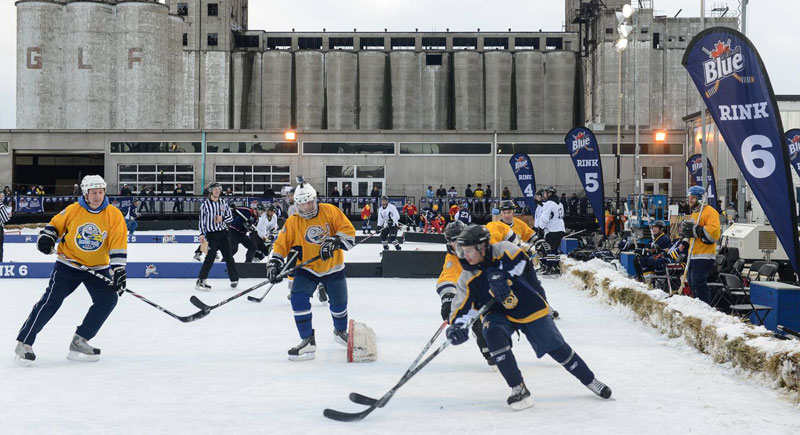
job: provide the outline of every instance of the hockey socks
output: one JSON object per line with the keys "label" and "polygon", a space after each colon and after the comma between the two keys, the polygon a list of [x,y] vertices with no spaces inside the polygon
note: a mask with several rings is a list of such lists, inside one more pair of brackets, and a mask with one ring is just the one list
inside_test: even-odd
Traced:
{"label": "hockey socks", "polygon": [[523,379],[515,358],[511,350],[511,342],[504,328],[487,328],[484,332],[487,343],[490,351],[490,355],[493,359],[498,369],[506,381],[509,387],[513,388],[523,383]]}
{"label": "hockey socks", "polygon": [[579,380],[584,385],[589,385],[595,378],[593,373],[582,359],[566,342],[562,347],[553,351],[547,353],[558,362],[569,372]]}
{"label": "hockey socks", "polygon": [[334,327],[338,331],[347,331],[348,321],[348,315],[346,302],[345,304],[336,304],[330,303],[330,309]]}
{"label": "hockey socks", "polygon": [[312,315],[310,297],[308,294],[301,292],[291,292],[290,298],[296,324],[300,337],[304,339],[311,337],[313,335],[312,322]]}

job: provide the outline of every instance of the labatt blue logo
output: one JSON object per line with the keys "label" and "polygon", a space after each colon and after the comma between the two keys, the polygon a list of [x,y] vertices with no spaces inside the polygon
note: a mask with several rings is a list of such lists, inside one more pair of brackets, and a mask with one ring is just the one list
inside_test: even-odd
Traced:
{"label": "labatt blue logo", "polygon": [[528,162],[526,158],[522,156],[519,156],[514,163],[514,170],[515,174],[519,172],[519,170],[524,169],[529,169],[528,164]]}
{"label": "labatt blue logo", "polygon": [[738,74],[744,70],[744,59],[740,45],[731,50],[731,41],[729,38],[726,42],[718,41],[712,50],[705,48],[701,48],[710,58],[702,63],[705,86],[712,86],[704,92],[706,97],[709,98],[717,93],[721,81],[726,78],[733,77],[741,83],[748,84],[755,82],[755,78],[751,76],[743,76]]}
{"label": "labatt blue logo", "polygon": [[95,251],[101,247],[107,236],[107,232],[102,232],[96,224],[90,222],[78,227],[75,237],[75,243],[80,249],[88,252]]}
{"label": "labatt blue logo", "polygon": [[590,141],[590,137],[584,133],[586,132],[580,131],[579,133],[573,136],[572,147],[572,155],[573,157],[577,155],[579,151],[585,148],[589,151],[594,151],[589,147]]}

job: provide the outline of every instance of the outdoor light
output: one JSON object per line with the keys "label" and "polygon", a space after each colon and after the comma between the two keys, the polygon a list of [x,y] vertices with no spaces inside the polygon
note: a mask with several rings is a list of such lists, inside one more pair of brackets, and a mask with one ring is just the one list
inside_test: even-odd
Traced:
{"label": "outdoor light", "polygon": [[661,130],[655,132],[655,141],[658,142],[664,142],[666,139],[666,131]]}
{"label": "outdoor light", "polygon": [[623,38],[627,38],[630,34],[633,29],[632,26],[623,23],[618,26],[618,31],[621,37]]}
{"label": "outdoor light", "polygon": [[285,132],[285,140],[290,141],[295,141],[296,139],[296,132],[290,130]]}
{"label": "outdoor light", "polygon": [[626,18],[630,18],[633,14],[634,10],[632,6],[629,4],[625,4],[622,9],[622,15]]}
{"label": "outdoor light", "polygon": [[618,40],[616,44],[615,45],[617,51],[620,52],[624,51],[627,47],[628,43],[628,39],[623,38],[623,39]]}

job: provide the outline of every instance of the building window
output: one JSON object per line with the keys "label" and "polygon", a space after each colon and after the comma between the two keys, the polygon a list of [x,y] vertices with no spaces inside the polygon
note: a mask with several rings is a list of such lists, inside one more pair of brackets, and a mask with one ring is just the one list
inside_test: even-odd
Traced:
{"label": "building window", "polygon": [[217,46],[218,44],[218,34],[216,33],[208,33],[207,38],[207,45],[211,47],[212,46]]}
{"label": "building window", "polygon": [[184,46],[188,46],[188,35],[187,33],[183,33],[182,38],[182,45]]}
{"label": "building window", "polygon": [[353,50],[354,46],[354,41],[352,37],[329,37],[329,50]]}
{"label": "building window", "polygon": [[653,35],[652,44],[652,48],[655,49],[659,49],[661,48],[660,43],[660,33],[658,32],[654,32]]}
{"label": "building window", "polygon": [[605,28],[605,33],[608,34],[612,34],[614,33],[614,29],[612,28]]}
{"label": "building window", "polygon": [[278,165],[236,165],[226,164],[226,165],[215,165],[215,181],[221,183],[224,191],[230,186],[235,194],[254,195],[263,195],[266,190],[270,189],[274,192],[279,192],[283,186],[290,183],[290,166]]}
{"label": "building window", "polygon": [[318,50],[322,49],[322,37],[298,37],[298,48],[302,50]]}
{"label": "building window", "polygon": [[446,37],[423,37],[421,42],[423,50],[446,50]]}
{"label": "building window", "polygon": [[385,39],[382,37],[363,37],[358,40],[361,50],[383,50],[385,47]]}
{"label": "building window", "polygon": [[469,155],[473,154],[480,155],[490,155],[492,151],[492,143],[400,143],[400,155]]}
{"label": "building window", "polygon": [[415,50],[416,46],[415,38],[411,37],[392,37],[390,41],[391,43],[391,48],[394,50]]}
{"label": "building window", "polygon": [[0,154],[7,154],[9,151],[9,142],[0,142]]}
{"label": "building window", "polygon": [[498,143],[498,154],[505,155],[512,155],[519,152],[532,155],[567,155],[568,153],[566,147],[563,143]]}
{"label": "building window", "polygon": [[504,49],[508,49],[508,37],[485,37],[484,40],[484,49],[487,50],[493,49],[497,50]]}
{"label": "building window", "polygon": [[538,37],[516,37],[515,40],[515,50],[539,50],[540,46]]}
{"label": "building window", "polygon": [[292,48],[291,43],[291,37],[268,37],[266,44],[268,49],[275,50],[289,50]]}
{"label": "building window", "polygon": [[121,153],[202,153],[202,146],[201,142],[110,142],[110,151],[112,154]]}
{"label": "building window", "polygon": [[177,15],[180,16],[188,16],[188,10],[189,12],[188,3],[178,3],[177,6]]}
{"label": "building window", "polygon": [[181,183],[187,194],[194,195],[194,169],[193,165],[180,164],[120,164],[118,167],[118,184],[120,188],[125,183],[135,194],[149,186],[153,188],[156,194],[170,194],[175,188],[177,183]]}
{"label": "building window", "polygon": [[477,37],[453,37],[453,50],[472,50],[477,49]]}
{"label": "building window", "polygon": [[394,155],[394,143],[355,143],[333,142],[303,142],[303,154],[387,154]]}
{"label": "building window", "polygon": [[426,54],[426,66],[440,66],[442,65],[443,55],[441,54]]}
{"label": "building window", "polygon": [[216,3],[208,3],[207,8],[208,16],[218,16],[218,4]]}
{"label": "building window", "polygon": [[298,146],[297,142],[207,142],[207,153],[230,153],[235,154],[239,153],[246,154],[250,153],[265,154],[298,154]]}
{"label": "building window", "polygon": [[559,50],[563,49],[563,38],[557,37],[547,37],[546,40],[546,45],[545,49],[548,50]]}
{"label": "building window", "polygon": [[245,35],[236,33],[238,34],[234,34],[234,43],[235,47],[242,48],[260,48],[260,39],[259,35]]}

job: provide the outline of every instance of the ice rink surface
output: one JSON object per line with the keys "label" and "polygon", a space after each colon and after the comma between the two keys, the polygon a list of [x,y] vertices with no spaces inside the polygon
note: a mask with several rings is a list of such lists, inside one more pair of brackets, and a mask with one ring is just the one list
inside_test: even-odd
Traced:
{"label": "ice rink surface", "polygon": [[[364,409],[346,398],[351,391],[378,397],[392,387],[439,325],[439,302],[432,279],[349,279],[351,317],[372,326],[378,337],[379,361],[372,363],[346,364],[344,348],[334,342],[329,309],[315,301],[313,309],[318,348],[315,361],[288,362],[285,351],[299,342],[287,296],[286,283],[280,283],[260,305],[241,298],[190,324],[181,323],[126,294],[92,344],[104,351],[98,363],[77,363],[66,360],[69,340],[90,303],[83,286],[70,296],[33,346],[38,358],[32,368],[20,368],[12,362],[15,335],[46,285],[45,279],[0,280],[0,327],[6,334],[0,360],[0,432],[7,434],[169,433],[174,434],[354,434],[691,434],[800,434],[800,411],[784,395],[719,365],[678,341],[666,339],[618,308],[610,307],[557,279],[544,279],[550,301],[563,317],[556,323],[567,341],[614,391],[613,400],[605,401],[595,396],[549,357],[538,361],[527,342],[514,340],[514,351],[536,405],[516,413],[504,403],[510,391],[499,373],[489,371],[473,341],[447,349],[398,392],[388,404],[357,423],[340,423],[322,417],[324,407],[350,412]],[[196,311],[187,300],[194,293],[192,280],[131,280],[128,287],[183,315]],[[210,304],[233,294],[224,280],[212,280],[215,291],[197,295]],[[259,281],[242,280],[240,289]]]}

